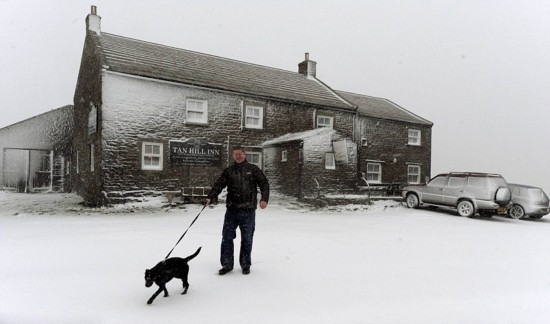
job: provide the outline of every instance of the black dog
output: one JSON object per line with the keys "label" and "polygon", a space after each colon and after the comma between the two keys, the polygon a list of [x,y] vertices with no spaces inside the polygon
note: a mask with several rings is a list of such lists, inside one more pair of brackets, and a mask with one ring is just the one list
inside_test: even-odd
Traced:
{"label": "black dog", "polygon": [[199,254],[201,248],[200,246],[195,253],[185,258],[173,257],[160,262],[154,267],[145,271],[145,287],[151,287],[153,283],[157,284],[159,288],[150,298],[146,304],[151,304],[161,291],[164,291],[164,297],[168,297],[169,295],[165,284],[174,278],[182,279],[184,290],[182,294],[186,294],[189,287],[188,278],[189,267],[188,262],[194,258]]}

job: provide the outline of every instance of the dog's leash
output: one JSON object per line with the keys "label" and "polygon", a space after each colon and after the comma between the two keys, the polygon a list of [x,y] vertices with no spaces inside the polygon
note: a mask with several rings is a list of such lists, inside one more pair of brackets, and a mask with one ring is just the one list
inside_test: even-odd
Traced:
{"label": "dog's leash", "polygon": [[172,252],[182,239],[186,234],[187,232],[195,222],[198,218],[202,212],[206,207],[206,203],[204,206],[199,212],[186,230],[182,235],[174,246],[167,255],[164,260],[165,261],[166,261]]}

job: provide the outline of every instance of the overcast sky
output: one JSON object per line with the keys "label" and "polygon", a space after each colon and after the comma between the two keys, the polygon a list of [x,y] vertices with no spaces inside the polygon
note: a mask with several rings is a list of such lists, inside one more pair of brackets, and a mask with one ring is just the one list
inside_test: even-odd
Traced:
{"label": "overcast sky", "polygon": [[389,0],[369,1],[281,0],[275,1],[245,0],[157,1],[103,0],[88,1],[76,0],[0,0],[1,81],[0,86],[0,128],[65,105],[72,104],[85,35],[85,18],[93,4],[98,7],[102,31],[123,36],[296,72],[307,51],[317,64],[317,77],[334,89],[385,98],[433,122],[432,174],[449,171],[477,171],[502,173],[508,181],[541,186],[550,193],[550,11],[550,1],[497,1]]}

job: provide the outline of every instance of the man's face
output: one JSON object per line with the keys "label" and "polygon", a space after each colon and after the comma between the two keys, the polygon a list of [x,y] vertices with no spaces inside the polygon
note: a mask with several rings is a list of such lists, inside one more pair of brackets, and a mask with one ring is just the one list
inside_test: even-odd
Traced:
{"label": "man's face", "polygon": [[240,150],[234,150],[233,153],[233,158],[236,163],[242,163],[246,158],[246,154],[244,151]]}

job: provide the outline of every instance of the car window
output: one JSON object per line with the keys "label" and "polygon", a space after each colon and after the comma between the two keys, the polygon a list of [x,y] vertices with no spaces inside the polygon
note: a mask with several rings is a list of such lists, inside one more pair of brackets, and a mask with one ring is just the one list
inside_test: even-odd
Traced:
{"label": "car window", "polygon": [[542,190],[537,188],[530,188],[526,191],[528,192],[528,196],[533,199],[540,200],[544,199],[544,194]]}
{"label": "car window", "polygon": [[483,188],[485,187],[486,182],[486,178],[480,177],[472,177],[472,176],[468,178],[468,184],[470,187]]}
{"label": "car window", "polygon": [[513,195],[519,197],[520,193],[520,188],[518,187],[513,187],[512,192]]}
{"label": "car window", "polygon": [[453,188],[460,188],[464,186],[466,179],[465,177],[456,177],[452,176],[449,178],[448,187]]}
{"label": "car window", "polygon": [[446,177],[442,176],[432,179],[428,184],[428,186],[444,186],[446,181]]}

